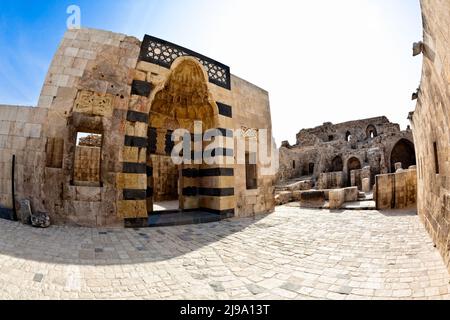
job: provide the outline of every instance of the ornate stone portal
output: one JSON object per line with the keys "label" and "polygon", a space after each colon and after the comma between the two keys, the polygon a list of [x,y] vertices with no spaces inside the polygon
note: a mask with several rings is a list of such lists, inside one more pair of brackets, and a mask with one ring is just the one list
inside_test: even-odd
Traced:
{"label": "ornate stone portal", "polygon": [[[37,108],[1,107],[2,134],[6,133],[7,144],[0,143],[2,168],[1,184],[7,187],[11,156],[17,154],[18,170],[15,177],[17,199],[29,199],[35,212],[48,212],[53,223],[73,224],[83,226],[113,226],[133,223],[144,225],[154,210],[154,202],[175,197],[181,211],[201,211],[221,217],[244,216],[270,212],[274,209],[273,188],[273,175],[262,174],[258,163],[251,177],[246,177],[248,164],[236,163],[233,131],[245,126],[266,130],[271,138],[271,119],[268,92],[230,74],[229,67],[195,52],[160,39],[148,36],[141,42],[135,38],[109,32],[89,29],[67,31],[53,60],[46,78]],[[221,158],[229,161],[208,164],[204,161],[192,164],[172,164],[170,159],[175,143],[172,139],[172,132],[182,129],[191,134],[193,150],[205,152],[209,144],[201,138],[210,129],[217,129],[221,136],[216,147],[209,155],[213,158]],[[11,187],[0,189],[0,206],[11,208]],[[18,127],[26,125],[26,131],[10,131],[9,127]],[[252,189],[248,188],[247,179],[252,179]],[[196,131],[196,123],[201,121],[200,131]],[[270,150],[273,142],[267,141]],[[7,124],[9,132],[3,132]]]}

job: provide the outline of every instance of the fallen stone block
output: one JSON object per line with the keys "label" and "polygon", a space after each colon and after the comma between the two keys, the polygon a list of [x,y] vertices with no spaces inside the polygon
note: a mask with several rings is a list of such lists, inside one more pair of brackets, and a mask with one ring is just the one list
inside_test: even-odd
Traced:
{"label": "fallen stone block", "polygon": [[292,194],[292,201],[293,201],[296,202],[294,201],[300,202],[301,200],[301,194],[305,191],[294,191]]}
{"label": "fallen stone block", "polygon": [[286,204],[292,201],[292,199],[293,193],[290,191],[282,191],[284,192],[279,192],[275,197],[275,204],[278,206]]}
{"label": "fallen stone block", "polygon": [[345,202],[354,202],[358,200],[358,194],[359,192],[358,187],[349,187],[343,189],[345,194]]}
{"label": "fallen stone block", "polygon": [[289,191],[303,191],[312,189],[314,186],[314,182],[311,180],[304,180],[306,181],[301,181],[288,186],[287,189]]}
{"label": "fallen stone block", "polygon": [[33,227],[42,228],[48,228],[50,225],[50,218],[48,214],[49,213],[41,212],[37,212],[36,214],[32,214],[31,217],[31,223]]}
{"label": "fallen stone block", "polygon": [[324,206],[325,202],[325,192],[323,191],[318,191],[313,190],[309,191],[304,191],[301,195],[300,204],[302,207],[311,208],[320,208]]}
{"label": "fallen stone block", "polygon": [[332,209],[341,209],[345,202],[345,191],[342,189],[337,189],[335,190],[331,190],[329,193],[329,208]]}

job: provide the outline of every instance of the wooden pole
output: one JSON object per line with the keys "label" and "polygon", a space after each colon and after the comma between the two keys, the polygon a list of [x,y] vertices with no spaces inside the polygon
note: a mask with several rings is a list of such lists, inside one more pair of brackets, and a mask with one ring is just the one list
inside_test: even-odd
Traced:
{"label": "wooden pole", "polygon": [[15,221],[17,221],[17,215],[15,199],[15,165],[16,157],[17,156],[13,155],[12,160],[12,174],[11,178],[12,192],[13,213],[13,215],[12,219]]}

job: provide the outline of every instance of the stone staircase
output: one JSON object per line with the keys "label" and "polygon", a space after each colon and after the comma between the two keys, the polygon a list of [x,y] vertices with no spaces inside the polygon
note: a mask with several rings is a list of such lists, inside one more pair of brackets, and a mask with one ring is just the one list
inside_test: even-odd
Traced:
{"label": "stone staircase", "polygon": [[342,209],[347,210],[376,210],[376,204],[374,200],[373,202],[373,194],[367,194],[363,192],[358,192],[358,201],[354,202],[349,202],[345,203]]}

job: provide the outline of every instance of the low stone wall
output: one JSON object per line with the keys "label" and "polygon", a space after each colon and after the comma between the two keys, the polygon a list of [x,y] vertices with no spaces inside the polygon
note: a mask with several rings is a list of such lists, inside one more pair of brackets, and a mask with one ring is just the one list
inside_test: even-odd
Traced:
{"label": "low stone wall", "polygon": [[330,172],[328,173],[321,173],[320,175],[317,183],[318,189],[333,189],[345,187],[344,186],[345,183],[344,172]]}
{"label": "low stone wall", "polygon": [[401,170],[394,174],[379,175],[376,177],[375,194],[374,192],[377,210],[396,209],[402,209],[416,206],[417,196],[417,173],[416,169],[410,169],[408,170]]}

